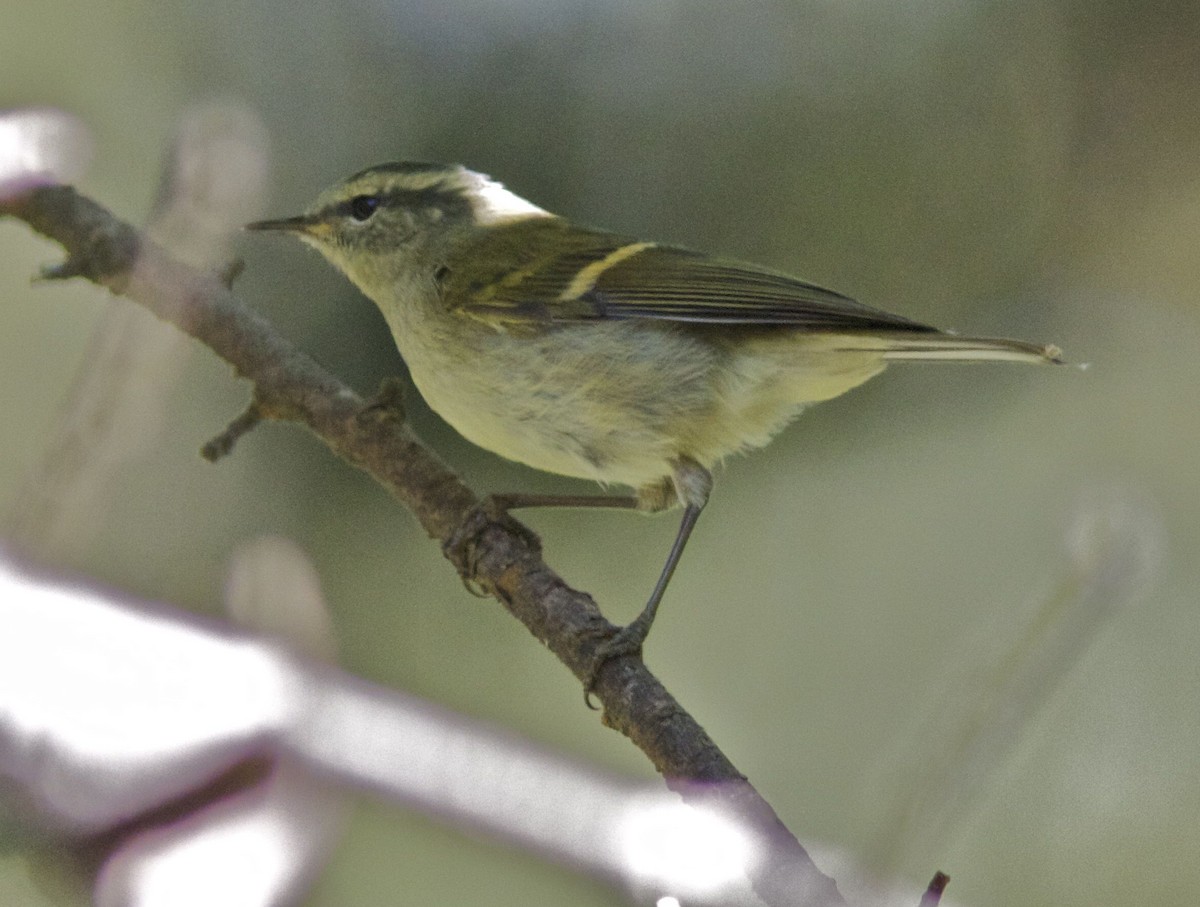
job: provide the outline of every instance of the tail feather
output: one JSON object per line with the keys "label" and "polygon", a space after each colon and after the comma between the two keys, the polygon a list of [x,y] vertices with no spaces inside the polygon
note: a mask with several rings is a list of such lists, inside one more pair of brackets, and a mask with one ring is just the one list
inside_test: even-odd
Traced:
{"label": "tail feather", "polygon": [[1063,364],[1062,350],[1053,344],[1044,345],[1004,338],[964,337],[947,333],[912,333],[896,332],[862,338],[862,343],[853,343],[852,349],[876,349],[888,360],[949,361],[1006,361]]}

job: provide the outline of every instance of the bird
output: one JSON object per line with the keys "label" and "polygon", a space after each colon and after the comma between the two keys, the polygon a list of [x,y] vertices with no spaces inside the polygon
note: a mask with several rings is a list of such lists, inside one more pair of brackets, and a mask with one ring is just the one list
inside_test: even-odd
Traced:
{"label": "bird", "polygon": [[515,194],[493,178],[457,164],[394,162],[367,168],[322,191],[301,215],[247,224],[247,230],[291,233],[315,249],[380,308],[416,387],[431,408],[469,441],[500,456],[548,472],[630,489],[630,494],[496,496],[506,509],[529,506],[616,506],[654,512],[682,506],[679,528],[654,588],[638,616],[597,648],[587,690],[608,659],[641,651],[669,582],[713,488],[712,468],[732,454],[762,447],[807,407],[838,396],[875,376],[895,361],[1061,363],[1059,347],[1003,338],[963,336],[860,303],[855,299],[776,270],[577,224]]}

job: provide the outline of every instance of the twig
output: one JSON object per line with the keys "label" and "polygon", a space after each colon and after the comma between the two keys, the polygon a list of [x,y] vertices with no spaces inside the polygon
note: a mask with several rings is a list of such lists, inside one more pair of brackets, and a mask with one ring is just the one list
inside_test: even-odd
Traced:
{"label": "twig", "polygon": [[[337,378],[281,337],[267,321],[241,303],[216,275],[186,267],[101,206],[67,187],[43,187],[0,203],[0,212],[20,219],[67,250],[66,263],[47,272],[52,277],[82,276],[138,303],[211,348],[254,385],[254,404],[218,440],[232,440],[259,417],[303,422],[336,453],[371,476],[411,509],[429,535],[445,544],[468,519],[478,516],[479,498],[408,431],[397,408],[367,404]],[[593,691],[603,706],[604,723],[631,738],[672,786],[685,795],[724,805],[757,832],[763,846],[762,868],[752,880],[757,895],[769,905],[843,905],[834,881],[823,875],[766,802],[638,658],[624,657],[605,664]],[[489,591],[581,680],[587,677],[596,646],[614,631],[589,596],[569,588],[542,560],[531,533],[509,517],[485,520],[467,544],[446,547],[447,555],[463,577]]]}
{"label": "twig", "polygon": [[949,876],[942,872],[938,871],[934,875],[920,901],[919,907],[938,907],[942,896],[946,887],[950,880]]}
{"label": "twig", "polygon": [[201,454],[204,459],[214,463],[230,454],[238,441],[257,426],[265,417],[259,403],[255,400],[218,435],[202,446]]}

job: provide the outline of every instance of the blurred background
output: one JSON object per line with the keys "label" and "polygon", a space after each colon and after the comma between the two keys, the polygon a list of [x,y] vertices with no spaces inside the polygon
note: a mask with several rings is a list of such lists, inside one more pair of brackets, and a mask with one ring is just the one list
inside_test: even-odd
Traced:
{"label": "blurred background", "polygon": [[[265,123],[270,165],[265,197],[247,181],[247,217],[295,214],[324,186],[370,164],[397,159],[462,161],[548,209],[594,225],[763,263],[940,327],[1059,343],[1078,368],[899,366],[848,396],[814,408],[763,451],[727,462],[647,647],[646,660],[806,844],[921,883],[943,868],[957,901],[981,907],[1200,902],[1200,620],[1200,467],[1200,307],[1200,78],[1194,65],[1200,6],[1135,2],[776,2],[352,0],[337,4],[126,2],[85,18],[74,3],[17,1],[0,28],[0,107],[51,105],[77,113],[95,132],[94,162],[80,188],[134,223],[149,218],[169,145],[187,112],[216,100],[252,111]],[[0,242],[0,522],[49,562],[153,598],[216,614],[230,552],[265,531],[290,536],[310,553],[326,587],[346,668],[635,776],[654,774],[640,753],[583,707],[578,683],[497,604],[472,598],[409,514],[297,427],[267,424],[214,467],[197,450],[246,405],[249,389],[208,352],[183,342],[164,405],[146,408],[145,436],[95,489],[89,525],[42,536],[29,522],[79,369],[96,353],[91,334],[110,302],[89,284],[31,286],[30,276],[57,253],[20,223],[2,222]],[[362,803],[309,904],[610,904],[615,896],[599,884],[394,808]],[[239,294],[364,395],[404,368],[374,307],[300,244],[239,236]],[[552,566],[620,623],[640,609],[677,527],[675,516],[530,512]],[[472,448],[412,397],[410,422],[479,491],[573,488]],[[84,896],[17,851],[0,862],[0,903],[81,903]]]}

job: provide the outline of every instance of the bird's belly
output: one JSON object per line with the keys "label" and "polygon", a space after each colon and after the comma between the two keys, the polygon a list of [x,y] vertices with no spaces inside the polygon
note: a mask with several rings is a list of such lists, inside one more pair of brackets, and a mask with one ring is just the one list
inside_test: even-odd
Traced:
{"label": "bird's belly", "polygon": [[462,322],[455,325],[457,343],[428,334],[415,343],[411,334],[396,329],[395,337],[417,386],[431,407],[468,440],[490,451],[541,470],[638,488],[656,484],[673,473],[673,462],[683,455],[708,468],[732,453],[764,445],[807,404],[838,395],[883,369],[879,352],[847,350],[839,338],[778,332],[734,341],[668,324],[621,321],[563,326],[534,335],[511,335],[480,324],[463,344]]}
{"label": "bird's belly", "polygon": [[504,457],[538,469],[557,474],[638,487],[668,474],[670,455],[665,452],[662,438],[651,432],[632,430],[619,434],[599,430],[596,425],[606,416],[602,409],[584,406],[572,407],[569,412],[553,405],[541,413],[486,410],[477,404],[501,406],[512,405],[511,398],[486,394],[456,393],[452,395],[427,395],[431,406],[453,427],[471,442]]}
{"label": "bird's belly", "polygon": [[513,336],[488,329],[474,338],[472,355],[451,360],[444,344],[407,344],[396,336],[416,385],[431,407],[466,439],[497,454],[541,470],[638,488],[671,474],[671,461],[682,453],[687,428],[711,408],[712,349],[672,330],[635,330],[630,321],[610,324],[569,326],[536,336]]}

